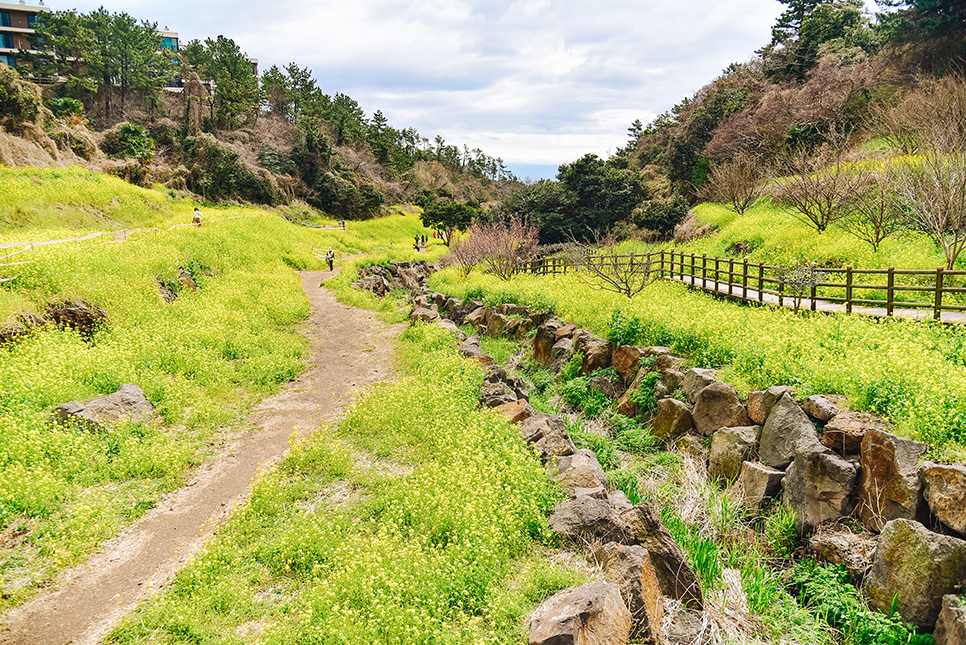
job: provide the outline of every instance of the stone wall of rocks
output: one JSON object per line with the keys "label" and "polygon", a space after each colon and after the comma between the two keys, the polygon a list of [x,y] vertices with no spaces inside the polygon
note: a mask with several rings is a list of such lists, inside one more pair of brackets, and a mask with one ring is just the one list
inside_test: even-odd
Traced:
{"label": "stone wall of rocks", "polygon": [[[533,331],[533,357],[551,370],[560,370],[578,351],[582,356],[582,374],[612,365],[620,375],[619,381],[594,385],[616,399],[617,410],[630,417],[640,415],[635,395],[645,380],[654,381],[656,409],[650,412],[652,433],[667,443],[703,454],[709,477],[734,488],[746,505],[755,509],[771,498],[794,508],[797,529],[817,555],[833,563],[844,562],[877,608],[888,613],[894,600],[903,620],[931,632],[943,614],[943,633],[963,633],[965,612],[949,609],[966,582],[966,466],[921,462],[926,445],[894,435],[881,417],[849,410],[843,397],[821,394],[798,400],[792,387],[778,386],[751,393],[746,402],[711,369],[691,368],[664,347],[616,346],[556,317],[512,304],[489,307],[422,290],[414,294],[412,319],[438,324],[453,331],[465,354],[489,368],[481,393],[481,405],[496,409],[518,424],[522,438],[537,451],[569,498],[555,508],[549,523],[566,541],[581,546],[596,544],[605,580],[616,586],[631,622],[617,606],[614,588],[600,582],[558,594],[531,617],[531,642],[658,642],[666,597],[685,608],[670,624],[688,625],[687,611],[702,608],[701,589],[681,550],[666,531],[655,508],[645,503],[633,507],[621,491],[611,490],[593,451],[576,449],[560,416],[535,413],[528,402],[524,384],[480,351],[478,336],[525,338]],[[836,527],[846,517],[866,528],[860,536]],[[615,640],[580,640],[591,626]],[[468,338],[456,325],[471,323],[478,335]],[[572,609],[573,602],[591,609],[582,614]],[[551,615],[561,620],[548,628]]]}

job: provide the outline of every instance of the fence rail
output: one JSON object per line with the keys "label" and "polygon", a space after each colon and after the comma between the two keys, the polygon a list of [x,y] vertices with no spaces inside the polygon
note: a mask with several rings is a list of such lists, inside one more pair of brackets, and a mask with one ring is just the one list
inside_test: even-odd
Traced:
{"label": "fence rail", "polygon": [[[817,278],[803,290],[796,290],[788,280],[781,277],[788,267],[749,262],[745,259],[713,257],[664,250],[650,254],[592,256],[596,262],[616,263],[658,272],[658,277],[683,282],[694,287],[741,299],[785,306],[791,305],[813,310],[859,312],[892,317],[900,312],[908,317],[943,319],[942,312],[966,312],[966,290],[966,271],[937,268],[933,270],[885,269],[856,269],[850,266],[825,268],[811,266]],[[520,265],[519,271],[539,275],[565,274],[579,269],[586,260],[563,257],[550,257],[526,261]],[[966,323],[966,316],[957,316],[955,320]]]}

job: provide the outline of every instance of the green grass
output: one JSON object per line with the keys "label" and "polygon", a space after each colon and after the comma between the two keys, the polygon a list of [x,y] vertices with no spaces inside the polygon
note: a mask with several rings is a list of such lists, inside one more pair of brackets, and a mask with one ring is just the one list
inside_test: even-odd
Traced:
{"label": "green grass", "polygon": [[[291,456],[257,482],[250,502],[236,512],[206,551],[179,573],[171,587],[130,616],[107,640],[112,643],[172,642],[235,642],[239,631],[258,627],[264,643],[524,643],[523,617],[548,594],[581,581],[575,572],[552,565],[539,547],[554,542],[545,517],[560,494],[510,425],[475,404],[482,371],[477,365],[458,356],[452,339],[446,331],[422,324],[404,333],[401,355],[405,373],[399,381],[376,389],[357,401],[338,428],[321,430],[293,448]],[[366,469],[351,456],[360,449],[383,457],[380,469]],[[348,499],[334,504],[337,489],[355,491]]]}

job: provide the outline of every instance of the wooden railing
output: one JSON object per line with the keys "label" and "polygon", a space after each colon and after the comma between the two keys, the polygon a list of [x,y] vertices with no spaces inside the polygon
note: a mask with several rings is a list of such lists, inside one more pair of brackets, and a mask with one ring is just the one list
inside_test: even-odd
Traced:
{"label": "wooden railing", "polygon": [[[680,281],[695,287],[746,300],[770,303],[776,301],[782,307],[797,300],[800,307],[814,311],[839,306],[849,313],[860,307],[882,309],[881,315],[893,316],[898,309],[931,311],[933,319],[940,320],[942,312],[966,312],[966,287],[966,271],[938,268],[934,270],[880,269],[856,269],[852,267],[812,267],[820,277],[802,293],[791,293],[788,281],[780,277],[787,267],[750,262],[744,259],[714,257],[663,250],[652,254],[603,256],[608,261],[646,267],[650,258],[650,270],[658,272],[658,277]],[[519,271],[540,275],[564,274],[575,269],[582,262],[564,257],[550,257],[527,261],[520,266]]]}

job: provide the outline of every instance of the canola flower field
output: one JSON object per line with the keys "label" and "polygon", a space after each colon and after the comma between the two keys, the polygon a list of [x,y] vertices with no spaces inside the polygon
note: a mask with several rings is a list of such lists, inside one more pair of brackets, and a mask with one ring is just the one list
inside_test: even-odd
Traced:
{"label": "canola flower field", "polygon": [[[317,229],[290,223],[277,214],[248,207],[206,207],[203,226],[171,226],[191,222],[194,203],[171,191],[139,189],[115,178],[81,169],[0,168],[0,244],[48,241],[102,231],[160,227],[123,236],[105,235],[85,241],[35,247],[0,263],[19,262],[0,271],[0,322],[15,319],[23,313],[42,315],[49,301],[83,299],[104,308],[109,321],[87,339],[72,331],[48,327],[0,347],[0,531],[7,546],[0,554],[1,609],[19,603],[153,506],[160,495],[181,486],[189,470],[217,450],[224,436],[243,427],[251,406],[303,371],[307,347],[296,326],[309,312],[295,269],[324,269],[323,252],[331,245],[342,256],[364,252],[412,254],[405,240],[423,229],[416,215],[399,215],[349,225],[348,230]],[[128,381],[144,389],[163,424],[130,424],[112,433],[91,433],[50,425],[49,412],[60,403],[85,400],[112,392]],[[196,292],[181,288],[176,278],[182,266],[200,287]],[[168,305],[159,296],[159,281],[178,291],[177,299]]]}

